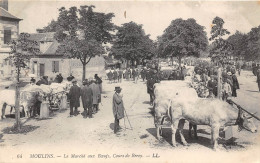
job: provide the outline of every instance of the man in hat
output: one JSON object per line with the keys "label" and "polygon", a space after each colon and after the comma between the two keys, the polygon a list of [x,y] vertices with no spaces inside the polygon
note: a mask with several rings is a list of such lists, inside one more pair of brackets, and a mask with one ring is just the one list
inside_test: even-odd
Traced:
{"label": "man in hat", "polygon": [[155,83],[156,82],[153,76],[151,76],[150,79],[147,80],[147,92],[150,96],[150,105],[152,105],[154,98],[154,91],[153,86]]}
{"label": "man in hat", "polygon": [[101,95],[99,86],[98,86],[96,81],[92,80],[91,81],[90,87],[92,90],[93,94],[93,98],[92,102],[93,106],[93,111],[96,112],[99,110],[99,106],[98,106],[101,101],[100,102],[101,98]]}
{"label": "man in hat", "polygon": [[84,80],[83,83],[84,86],[83,87],[81,90],[81,97],[84,110],[84,112],[83,117],[86,118],[88,114],[91,119],[92,117],[92,107],[93,93],[91,88],[90,88],[88,80]]}
{"label": "man in hat", "polygon": [[210,92],[211,90],[214,95],[215,96],[217,96],[217,82],[214,78],[214,75],[212,75],[211,74],[210,79],[207,84],[208,90],[209,88]]}
{"label": "man in hat", "polygon": [[94,77],[96,81],[97,85],[98,84],[100,91],[101,94],[102,92],[102,79],[96,74],[95,73]]}
{"label": "man in hat", "polygon": [[[73,85],[70,89],[68,96],[69,102],[70,100],[70,117],[74,116],[72,115],[77,116],[78,112],[77,109],[80,105],[80,100],[79,102],[80,94],[80,87],[77,86],[77,82],[75,79],[72,81]],[[75,108],[74,112],[73,109],[73,108]]]}
{"label": "man in hat", "polygon": [[258,67],[257,73],[256,77],[257,75],[257,80],[259,91],[260,93],[260,65],[258,63],[257,67]]}
{"label": "man in hat", "polygon": [[237,93],[236,90],[239,89],[240,89],[238,80],[236,74],[235,76],[235,71],[233,71],[232,74],[233,87],[232,88],[232,96],[237,97]]}
{"label": "man in hat", "polygon": [[124,108],[125,110],[123,103],[123,95],[121,94],[121,90],[123,90],[119,87],[115,87],[115,94],[113,96],[113,114],[115,119],[114,126],[114,133],[117,133],[119,129],[119,120],[123,118],[124,118]]}

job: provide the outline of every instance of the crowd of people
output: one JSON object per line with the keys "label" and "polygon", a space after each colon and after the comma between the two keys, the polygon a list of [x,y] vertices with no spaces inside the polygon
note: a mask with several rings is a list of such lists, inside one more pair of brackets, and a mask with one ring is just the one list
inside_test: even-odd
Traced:
{"label": "crowd of people", "polygon": [[80,105],[80,98],[81,96],[82,103],[84,110],[83,114],[82,112],[83,118],[93,118],[93,114],[97,113],[100,109],[99,110],[99,105],[101,102],[102,85],[102,81],[100,77],[96,74],[95,74],[94,78],[86,79],[82,82],[82,87],[78,87],[77,80],[73,79],[72,82],[72,86],[68,94],[68,99],[70,103],[70,117],[77,116],[79,113],[78,108]]}
{"label": "crowd of people", "polygon": [[[220,67],[209,65],[196,65],[194,69],[195,74],[194,77],[194,81],[198,83],[208,91],[209,93],[206,98],[213,98],[218,96],[218,68]],[[241,69],[237,70],[237,66],[236,66],[229,63],[227,64],[222,65],[221,69],[222,71],[220,76],[221,86],[221,96],[223,100],[227,100],[228,97],[237,97],[237,93],[236,90],[239,89],[239,83],[236,74],[236,72],[240,73]],[[201,92],[205,90],[199,89],[202,87],[198,87],[196,90],[200,98],[201,97],[206,97],[204,96],[206,95]]]}

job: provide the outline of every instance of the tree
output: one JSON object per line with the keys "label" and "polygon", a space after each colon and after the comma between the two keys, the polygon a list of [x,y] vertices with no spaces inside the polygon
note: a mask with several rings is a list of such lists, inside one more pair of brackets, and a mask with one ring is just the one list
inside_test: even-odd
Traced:
{"label": "tree", "polygon": [[117,59],[121,59],[119,60],[125,59],[127,62],[130,61],[133,66],[135,61],[138,65],[146,59],[151,59],[154,54],[155,50],[155,45],[151,39],[150,40],[149,35],[146,35],[141,25],[136,24],[136,23],[131,21],[131,22],[123,24],[122,26],[118,27],[117,28],[117,32],[115,36],[115,40],[113,42],[113,46],[112,46],[110,55],[112,55]]}
{"label": "tree", "polygon": [[253,27],[249,33],[248,33],[247,37],[247,41],[245,59],[249,61],[253,61],[258,60],[259,62],[260,58],[260,24],[258,27],[254,28]]}
{"label": "tree", "polygon": [[232,47],[231,54],[232,56],[239,57],[244,57],[246,53],[248,43],[247,42],[247,35],[242,33],[238,31],[236,31],[236,33],[230,36],[227,40]]}
{"label": "tree", "polygon": [[56,39],[60,44],[58,48],[57,53],[63,54],[66,57],[71,58],[75,58],[80,60],[83,66],[83,73],[82,80],[86,79],[85,78],[86,66],[93,57],[98,56],[104,54],[106,49],[103,45],[107,43],[112,41],[112,36],[111,32],[114,31],[115,26],[111,21],[115,14],[111,13],[106,14],[104,13],[94,12],[93,9],[96,6],[80,6],[80,8],[72,7],[68,10],[63,7],[59,9],[59,16],[57,22],[58,26],[55,36]]}
{"label": "tree", "polygon": [[43,31],[46,32],[55,32],[59,29],[56,28],[58,28],[58,24],[57,21],[53,20],[45,27],[43,27]]}
{"label": "tree", "polygon": [[30,35],[27,33],[21,33],[18,38],[17,40],[13,40],[10,45],[11,49],[10,56],[7,58],[12,61],[15,66],[16,70],[17,79],[16,90],[16,96],[15,107],[16,115],[15,113],[16,121],[15,128],[19,130],[18,131],[21,129],[20,114],[19,110],[20,106],[20,91],[19,87],[20,77],[21,72],[20,74],[21,69],[27,67],[27,64],[32,56],[37,54],[38,52],[39,54],[39,48],[37,42],[29,39]]}
{"label": "tree", "polygon": [[232,51],[232,46],[228,41],[223,39],[223,36],[228,35],[231,33],[226,29],[223,27],[224,23],[225,23],[223,19],[219,17],[215,17],[212,22],[211,35],[212,36],[208,39],[211,41],[213,41],[212,44],[210,51],[210,57],[211,57],[213,61],[217,61],[218,63],[222,63],[227,59],[228,53],[231,49]]}
{"label": "tree", "polygon": [[158,51],[161,57],[177,57],[179,62],[179,66],[181,66],[181,59],[186,56],[194,56],[199,57],[199,56],[201,52],[206,50],[208,46],[208,40],[206,34],[207,33],[203,30],[206,28],[196,23],[196,20],[191,18],[186,20],[180,18],[172,21],[170,25],[165,29],[163,34],[161,35],[163,36],[158,37]]}

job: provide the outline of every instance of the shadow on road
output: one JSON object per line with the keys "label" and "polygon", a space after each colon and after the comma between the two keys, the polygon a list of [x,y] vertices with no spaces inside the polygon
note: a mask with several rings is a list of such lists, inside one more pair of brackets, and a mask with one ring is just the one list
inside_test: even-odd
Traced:
{"label": "shadow on road", "polygon": [[16,130],[13,126],[11,127],[7,127],[2,130],[3,133],[6,134],[26,134],[35,130],[41,126],[24,125],[26,126],[22,126],[20,131]]}
{"label": "shadow on road", "polygon": [[111,130],[114,130],[114,123],[110,123],[109,127],[110,127]]}
{"label": "shadow on road", "polygon": [[259,91],[247,90],[245,91],[252,92],[259,92]]}
{"label": "shadow on road", "polygon": [[153,107],[147,108],[150,110],[149,113],[150,114],[154,117],[155,111]]}
{"label": "shadow on road", "polygon": [[4,139],[1,138],[3,138],[3,134],[0,134],[0,143],[4,142]]}
{"label": "shadow on road", "polygon": [[143,104],[149,104],[150,106],[150,102],[148,101],[144,101]]}
{"label": "shadow on road", "polygon": [[209,135],[212,135],[204,130],[206,129],[198,129],[197,132],[198,133]]}

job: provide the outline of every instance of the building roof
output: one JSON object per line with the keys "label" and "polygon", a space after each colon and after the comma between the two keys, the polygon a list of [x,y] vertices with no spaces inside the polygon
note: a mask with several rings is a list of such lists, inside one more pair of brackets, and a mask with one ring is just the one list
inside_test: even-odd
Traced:
{"label": "building roof", "polygon": [[34,33],[30,34],[30,35],[29,39],[32,40],[39,42],[53,42],[55,40],[54,35],[55,32],[47,32],[45,33]]}
{"label": "building roof", "polygon": [[6,10],[4,8],[0,7],[0,18],[3,17],[3,18],[7,18],[12,19],[18,21],[23,20],[19,18],[18,18],[15,16],[11,14]]}
{"label": "building roof", "polygon": [[60,54],[56,54],[56,50],[58,49],[59,43],[55,40],[54,36],[55,32],[47,32],[45,33],[36,33],[30,34],[30,35],[29,39],[38,42],[39,46],[41,46],[41,44],[45,44],[46,45],[42,48],[40,48],[41,50],[41,54],[37,55],[39,56],[48,55],[48,56],[52,55],[53,57],[54,55],[56,56]]}

